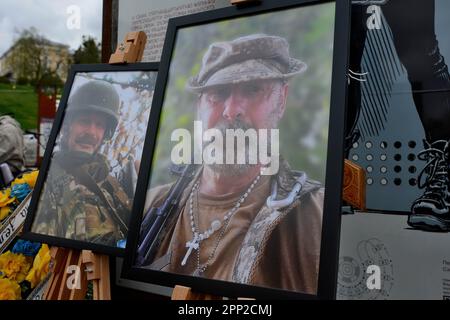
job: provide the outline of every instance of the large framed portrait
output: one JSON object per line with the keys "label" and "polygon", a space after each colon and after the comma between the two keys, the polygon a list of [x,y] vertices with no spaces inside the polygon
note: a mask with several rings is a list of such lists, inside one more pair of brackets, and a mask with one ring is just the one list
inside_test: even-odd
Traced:
{"label": "large framed portrait", "polygon": [[265,1],[257,6],[226,8],[170,20],[155,92],[143,159],[145,165],[140,172],[124,267],[124,277],[169,286],[178,284],[190,286],[196,290],[226,296],[242,296],[262,298],[334,298],[336,282],[342,186],[344,113],[346,102],[346,77],[349,24],[349,3],[345,1]]}
{"label": "large framed portrait", "polygon": [[127,237],[137,181],[156,80],[158,65],[149,63],[122,65],[73,65],[66,83],[45,153],[44,158],[33,194],[24,228],[26,238],[64,247],[93,250],[101,253],[123,255]]}

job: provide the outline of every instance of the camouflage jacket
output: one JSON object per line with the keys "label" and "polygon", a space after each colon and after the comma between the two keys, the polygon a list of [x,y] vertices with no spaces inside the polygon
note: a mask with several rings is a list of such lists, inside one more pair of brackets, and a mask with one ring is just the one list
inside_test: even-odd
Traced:
{"label": "camouflage jacket", "polygon": [[32,230],[37,233],[77,240],[86,241],[103,245],[116,246],[117,241],[126,237],[128,222],[131,211],[131,202],[117,180],[109,174],[109,167],[104,156],[98,154],[88,159],[81,159],[76,155],[64,153],[55,154],[44,186]]}

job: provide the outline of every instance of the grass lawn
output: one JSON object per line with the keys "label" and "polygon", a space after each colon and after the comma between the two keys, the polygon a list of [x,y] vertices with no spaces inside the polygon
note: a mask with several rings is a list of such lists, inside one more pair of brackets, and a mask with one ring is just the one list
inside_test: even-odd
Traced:
{"label": "grass lawn", "polygon": [[10,84],[0,84],[0,114],[13,113],[15,118],[21,125],[23,130],[36,129],[37,127],[38,105],[38,96],[33,87],[25,85],[17,85],[14,90]]}

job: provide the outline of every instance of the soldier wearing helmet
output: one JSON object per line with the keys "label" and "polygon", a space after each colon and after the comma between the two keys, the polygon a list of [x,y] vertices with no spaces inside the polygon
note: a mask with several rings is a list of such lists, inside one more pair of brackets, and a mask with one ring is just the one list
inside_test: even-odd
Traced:
{"label": "soldier wearing helmet", "polygon": [[[95,80],[87,83],[81,86],[69,99],[68,104],[66,119],[72,125],[78,122],[86,125],[86,129],[102,129],[100,130],[94,130],[85,132],[87,136],[92,135],[92,139],[87,138],[87,142],[92,142],[84,144],[72,141],[78,139],[68,134],[63,134],[63,147],[70,147],[83,150],[88,153],[92,153],[96,152],[101,143],[97,143],[99,135],[102,131],[101,140],[111,138],[118,123],[118,111],[120,104],[120,99],[115,89],[108,82]],[[90,123],[94,126],[89,127]],[[65,145],[66,142],[71,145]],[[65,128],[71,128],[70,126]]]}
{"label": "soldier wearing helmet", "polygon": [[[188,180],[187,188],[183,188],[176,214],[170,216],[153,242],[158,244],[154,254],[142,235],[137,256],[137,264],[147,268],[241,283],[266,286],[315,294],[317,287],[323,200],[324,193],[320,183],[309,179],[304,172],[291,170],[287,162],[281,159],[279,170],[272,175],[262,175],[263,164],[259,163],[231,164],[203,164]],[[187,89],[197,94],[197,117],[206,129],[215,129],[223,134],[230,129],[243,130],[276,129],[285,111],[289,79],[306,71],[306,64],[290,56],[288,41],[281,37],[262,34],[253,34],[228,41],[212,43],[203,57],[199,73],[188,82]],[[172,185],[155,186],[148,191],[146,206],[150,208],[165,208],[165,203],[171,203]],[[151,213],[157,211],[150,209],[144,219],[152,221]],[[152,234],[144,229],[141,234]]]}
{"label": "soldier wearing helmet", "polygon": [[98,151],[103,143],[112,137],[118,122],[118,114],[120,103],[119,95],[111,84],[104,81],[94,80],[86,83],[79,87],[69,98],[65,120],[61,129],[60,150],[54,154],[43,191],[43,198],[40,202],[33,227],[33,232],[71,239],[86,241],[105,245],[116,246],[118,241],[126,237],[128,218],[131,208],[130,200],[117,180],[109,174],[110,168],[106,157]]}

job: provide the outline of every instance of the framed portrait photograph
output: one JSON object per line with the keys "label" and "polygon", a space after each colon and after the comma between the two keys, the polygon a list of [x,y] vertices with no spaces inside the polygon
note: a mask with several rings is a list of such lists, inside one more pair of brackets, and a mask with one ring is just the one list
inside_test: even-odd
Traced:
{"label": "framed portrait photograph", "polygon": [[258,5],[247,7],[231,7],[170,20],[156,87],[144,152],[142,169],[140,173],[124,263],[124,277],[168,286],[185,285],[197,291],[232,297],[279,298],[335,298],[341,204],[347,59],[349,27],[349,1],[265,1]]}
{"label": "framed portrait photograph", "polygon": [[122,65],[72,65],[57,112],[45,153],[44,158],[33,194],[24,228],[26,238],[58,246],[91,250],[101,253],[123,255],[129,228],[133,202],[153,96],[158,68],[158,64],[151,63]]}

